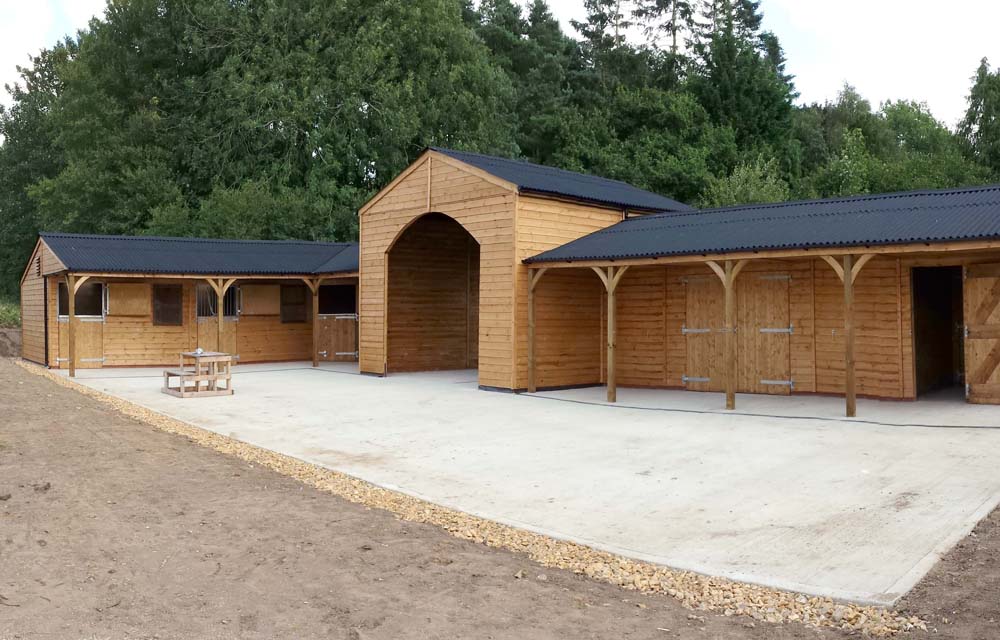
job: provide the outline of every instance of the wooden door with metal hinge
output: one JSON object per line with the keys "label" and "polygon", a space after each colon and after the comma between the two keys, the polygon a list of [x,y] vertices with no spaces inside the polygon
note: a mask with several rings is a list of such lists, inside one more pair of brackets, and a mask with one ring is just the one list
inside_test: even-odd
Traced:
{"label": "wooden door with metal hinge", "polygon": [[761,393],[787,396],[792,391],[790,338],[794,329],[789,318],[789,295],[790,275],[783,273],[745,273],[737,282],[737,391],[745,393]]}
{"label": "wooden door with metal hinge", "polygon": [[358,324],[358,314],[325,314],[319,316],[320,327],[318,345],[318,356],[321,361],[331,361],[349,362],[358,360],[357,328]]}
{"label": "wooden door with metal hinge", "polygon": [[1000,404],[1000,263],[969,265],[965,267],[963,288],[964,312],[966,398],[969,403]]}
{"label": "wooden door with metal hinge", "polygon": [[[101,368],[104,362],[103,335],[105,320],[103,316],[78,316],[75,320],[76,324],[75,330],[76,369]],[[60,316],[58,320],[59,352],[57,358],[60,368],[69,368],[69,325],[67,316]]]}
{"label": "wooden door with metal hinge", "polygon": [[690,276],[680,279],[685,288],[686,305],[685,320],[681,330],[686,339],[686,366],[682,381],[687,389],[697,391],[723,391],[725,383],[724,289],[718,277],[712,274],[701,276]]}

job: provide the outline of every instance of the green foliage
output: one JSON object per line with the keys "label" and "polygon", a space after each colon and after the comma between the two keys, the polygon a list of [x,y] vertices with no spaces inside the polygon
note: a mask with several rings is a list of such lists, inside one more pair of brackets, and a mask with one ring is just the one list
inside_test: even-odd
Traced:
{"label": "green foliage", "polygon": [[996,173],[1000,173],[1000,69],[991,72],[988,60],[983,58],[974,78],[968,101],[968,111],[959,126],[959,132],[966,140],[973,156]]}
{"label": "green foliage", "polygon": [[[981,183],[1000,173],[1000,74],[983,61],[971,89],[968,113],[956,136],[920,105],[900,100],[874,108],[848,85],[834,102],[799,107],[778,37],[763,30],[759,0],[586,0],[578,38],[563,32],[544,0],[109,0],[104,17],[31,59],[0,118],[0,294],[14,292],[39,230],[255,238],[356,239],[358,207],[431,144],[509,156],[615,178],[688,202],[718,205]],[[631,25],[646,33],[646,42],[632,44],[623,36]]]}
{"label": "green foliage", "polygon": [[791,189],[782,176],[776,159],[766,159],[761,155],[752,162],[739,164],[731,175],[721,178],[713,178],[701,199],[702,207],[724,207],[745,204],[782,202],[789,199]]}
{"label": "green foliage", "polygon": [[15,328],[20,327],[21,323],[20,314],[20,306],[18,301],[13,298],[0,298],[0,328]]}

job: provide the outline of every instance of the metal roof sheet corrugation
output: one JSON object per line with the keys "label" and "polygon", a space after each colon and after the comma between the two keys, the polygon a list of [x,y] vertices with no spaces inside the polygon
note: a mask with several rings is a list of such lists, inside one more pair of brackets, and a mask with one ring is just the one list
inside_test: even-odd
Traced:
{"label": "metal roof sheet corrugation", "polygon": [[643,190],[621,181],[598,177],[523,161],[435,147],[429,148],[515,184],[523,190],[562,196],[619,207],[658,211],[693,211],[692,207],[667,197]]}
{"label": "metal roof sheet corrugation", "polygon": [[932,191],[920,191],[845,198],[734,207],[682,213],[670,212],[629,219],[528,259],[527,263],[574,260],[600,260],[728,253],[747,251],[938,242],[1000,238],[1000,184],[980,187]]}
{"label": "metal roof sheet corrugation", "polygon": [[[303,275],[322,273],[358,271],[357,244],[298,241],[274,241],[97,235],[55,233],[41,233],[41,237],[69,270],[122,273],[156,273],[214,275]],[[342,259],[336,259],[346,252]]]}

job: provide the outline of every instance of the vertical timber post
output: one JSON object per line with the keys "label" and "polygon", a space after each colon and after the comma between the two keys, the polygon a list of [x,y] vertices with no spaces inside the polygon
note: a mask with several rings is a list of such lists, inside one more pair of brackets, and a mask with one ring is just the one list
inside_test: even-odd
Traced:
{"label": "vertical timber post", "polygon": [[855,346],[854,305],[854,282],[855,273],[853,255],[847,254],[843,259],[844,312],[845,346],[845,387],[846,413],[847,417],[856,417]]}
{"label": "vertical timber post", "polygon": [[225,297],[224,280],[220,278],[215,288],[217,295],[217,352],[222,353],[223,349],[224,326],[225,316],[224,301]]}
{"label": "vertical timber post", "polygon": [[737,352],[736,335],[737,327],[736,314],[735,281],[740,272],[747,263],[747,258],[735,262],[728,260],[721,266],[715,261],[705,262],[719,278],[724,288],[724,324],[725,342],[724,347],[723,366],[725,373],[725,380],[726,410],[735,410]]}
{"label": "vertical timber post", "polygon": [[615,363],[616,331],[616,287],[627,270],[628,266],[615,267],[611,266],[605,271],[598,267],[590,267],[600,278],[605,287],[607,295],[607,401],[611,403],[616,402],[617,393]]}
{"label": "vertical timber post", "polygon": [[320,279],[309,279],[303,278],[303,280],[312,293],[312,312],[311,316],[312,326],[312,368],[318,368],[319,360],[318,350],[320,330],[319,311],[319,289]]}
{"label": "vertical timber post", "polygon": [[67,327],[68,331],[68,345],[69,377],[75,377],[76,352],[75,337],[75,327],[76,323],[75,312],[76,276],[70,273],[67,277],[68,319]]}
{"label": "vertical timber post", "polygon": [[726,377],[725,382],[726,410],[735,410],[736,368],[736,345],[735,290],[734,284],[735,278],[733,260],[727,260],[724,267],[725,307],[725,365]]}
{"label": "vertical timber post", "polygon": [[544,267],[535,271],[529,271],[528,292],[528,391],[532,393],[537,392],[536,371],[536,326],[535,303],[535,288],[542,276],[546,270]]}
{"label": "vertical timber post", "polygon": [[608,279],[607,284],[607,402],[611,403],[616,402],[617,392],[615,358],[616,336],[616,303],[614,281],[615,267],[608,267],[607,274]]}

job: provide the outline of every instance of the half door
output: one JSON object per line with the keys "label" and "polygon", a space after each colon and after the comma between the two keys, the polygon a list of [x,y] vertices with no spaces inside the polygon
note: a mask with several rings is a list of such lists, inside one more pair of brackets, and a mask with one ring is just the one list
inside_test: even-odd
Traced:
{"label": "half door", "polygon": [[1000,264],[967,265],[965,272],[964,291],[966,397],[969,403],[1000,404]]}

